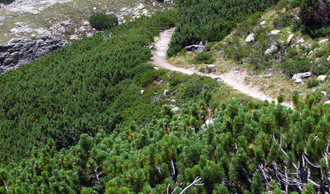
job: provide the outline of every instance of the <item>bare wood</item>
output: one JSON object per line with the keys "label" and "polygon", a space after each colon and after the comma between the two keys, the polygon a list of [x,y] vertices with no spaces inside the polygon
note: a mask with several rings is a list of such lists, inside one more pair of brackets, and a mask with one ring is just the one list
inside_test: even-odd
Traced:
{"label": "bare wood", "polygon": [[8,192],[8,188],[4,179],[3,182],[5,186],[6,191]]}
{"label": "bare wood", "polygon": [[185,188],[184,188],[182,192],[179,193],[182,194],[188,189],[192,186],[197,185],[195,186],[200,186],[204,185],[204,183],[200,184],[195,184],[201,180],[202,179],[197,176],[193,182],[188,186]]}

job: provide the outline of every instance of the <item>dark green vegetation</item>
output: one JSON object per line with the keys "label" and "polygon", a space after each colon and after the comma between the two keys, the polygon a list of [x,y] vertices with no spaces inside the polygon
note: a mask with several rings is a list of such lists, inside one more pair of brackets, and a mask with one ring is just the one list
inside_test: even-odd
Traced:
{"label": "dark green vegetation", "polygon": [[15,1],[16,0],[0,0],[0,3],[9,4]]}
{"label": "dark green vegetation", "polygon": [[90,25],[98,30],[106,30],[110,29],[114,26],[118,25],[118,18],[113,14],[107,15],[103,12],[97,12],[90,16],[89,19]]}
{"label": "dark green vegetation", "polygon": [[[57,149],[76,144],[80,135],[84,133],[94,136],[101,127],[107,134],[111,133],[116,124],[128,120],[136,120],[139,124],[150,120],[153,115],[157,116],[158,109],[155,103],[150,103],[150,98],[156,94],[150,92],[142,96],[140,91],[149,84],[160,79],[164,72],[157,72],[147,63],[152,55],[150,50],[142,47],[151,43],[154,36],[158,35],[159,30],[173,26],[174,21],[170,13],[156,16],[151,19],[141,19],[136,22],[131,22],[124,26],[119,26],[111,30],[112,36],[104,41],[103,33],[99,33],[94,36],[57,51],[16,71],[10,71],[0,77],[1,90],[0,95],[0,110],[1,150],[0,161],[5,163],[15,161],[28,156],[33,145],[43,146],[49,137],[54,138]],[[146,78],[147,73],[154,76]]]}
{"label": "dark green vegetation", "polygon": [[[189,188],[189,193],[261,193],[265,191],[272,191],[277,194],[286,189],[291,192],[302,189],[302,193],[323,192],[329,190],[327,175],[329,171],[328,153],[330,128],[330,107],[322,106],[312,107],[316,100],[312,96],[304,103],[298,100],[299,93],[294,93],[293,98],[296,110],[287,109],[281,105],[276,105],[267,102],[261,103],[251,102],[243,107],[236,98],[227,104],[221,103],[219,111],[215,110],[217,103],[209,103],[212,96],[212,91],[209,86],[205,85],[199,101],[193,101],[182,105],[180,113],[176,114],[169,106],[164,106],[161,112],[161,119],[153,119],[148,124],[142,125],[133,122],[123,125],[117,125],[111,134],[107,134],[103,129],[99,129],[97,134],[90,136],[86,134],[81,135],[78,144],[68,149],[56,150],[55,141],[49,140],[43,148],[32,151],[31,156],[18,163],[12,163],[0,169],[0,180],[5,182],[8,190],[13,193],[90,193],[94,191],[100,193],[162,193],[171,192],[175,189],[178,194],[197,177],[202,177],[203,186],[193,186]],[[210,115],[215,118],[214,123],[203,127],[206,120]],[[0,189],[3,194],[6,188],[3,184]]]}
{"label": "dark green vegetation", "polygon": [[214,60],[212,58],[212,54],[210,53],[205,52],[201,52],[197,54],[194,58],[194,63],[199,64],[203,63],[208,64],[210,64],[214,62]]}
{"label": "dark green vegetation", "polygon": [[300,13],[302,24],[308,31],[311,35],[315,37],[324,36],[328,36],[330,33],[330,5],[329,1],[325,0],[302,0],[300,4],[301,9]]}
{"label": "dark green vegetation", "polygon": [[[296,73],[311,71],[314,76],[329,74],[329,63],[327,59],[330,55],[330,51],[326,45],[327,43],[318,44],[317,39],[312,42],[316,35],[320,38],[328,38],[329,33],[325,31],[329,22],[321,24],[315,21],[306,20],[306,18],[313,20],[322,16],[322,14],[313,11],[312,16],[307,17],[309,12],[302,5],[300,12],[292,10],[301,3],[296,3],[285,6],[288,10],[284,12],[277,10],[276,18],[272,21],[267,21],[264,27],[259,23],[262,21],[261,14],[257,13],[253,14],[246,20],[238,24],[233,35],[233,38],[229,38],[222,43],[213,48],[218,51],[224,51],[226,58],[234,60],[239,64],[248,64],[255,70],[260,72],[272,68],[284,72],[288,77],[292,77]],[[255,34],[255,41],[245,44],[239,39],[253,33]],[[278,30],[281,32],[275,35],[270,35],[271,30]],[[274,49],[270,52],[265,52],[272,47]],[[290,35],[292,36],[290,42],[287,41]],[[308,2],[307,0],[302,2],[301,5]],[[327,14],[325,6],[324,14]],[[299,19],[299,17],[305,17],[305,19]],[[267,26],[269,22],[273,26]],[[293,32],[289,32],[292,28]],[[299,43],[299,38],[302,42]],[[309,41],[313,43],[308,44]]]}
{"label": "dark green vegetation", "polygon": [[242,21],[255,12],[261,12],[278,2],[278,0],[238,0],[234,1],[230,0],[178,0],[177,3],[179,7],[178,10],[179,15],[176,25],[176,29],[172,37],[167,54],[171,57],[179,52],[185,46],[201,41],[218,41],[222,39],[231,32],[231,30],[235,27],[237,23]]}
{"label": "dark green vegetation", "polygon": [[[295,193],[322,193],[329,192],[329,158],[330,112],[329,105],[315,105],[318,97],[309,96],[305,102],[300,101],[298,92],[293,92],[292,99],[295,110],[268,102],[255,102],[238,95],[222,84],[208,78],[194,76],[187,76],[162,70],[155,70],[149,63],[151,51],[145,48],[162,29],[170,28],[175,24],[176,13],[172,11],[158,14],[150,18],[144,18],[115,27],[104,33],[99,33],[88,39],[84,39],[32,63],[0,76],[0,121],[1,138],[0,193],[155,193],[180,193],[199,177],[201,186],[192,186],[184,193],[257,193],[271,191],[278,194],[284,191]],[[233,46],[225,48],[234,50],[243,46],[237,41],[232,40]],[[203,61],[212,59],[208,53],[202,53],[199,60]],[[279,29],[286,25],[287,17],[275,24]],[[244,52],[231,53],[239,60],[244,60]],[[238,28],[237,33],[249,33],[243,25]],[[293,57],[300,57],[298,53],[288,49],[289,55]],[[171,105],[176,105],[181,109],[173,112]],[[277,102],[283,102],[286,96],[280,95]],[[312,87],[319,83],[312,80],[308,84]],[[328,51],[315,51],[316,56]],[[212,125],[207,122],[209,118],[214,118]],[[261,15],[255,14],[251,18],[257,18]],[[275,55],[271,53],[267,57]]]}

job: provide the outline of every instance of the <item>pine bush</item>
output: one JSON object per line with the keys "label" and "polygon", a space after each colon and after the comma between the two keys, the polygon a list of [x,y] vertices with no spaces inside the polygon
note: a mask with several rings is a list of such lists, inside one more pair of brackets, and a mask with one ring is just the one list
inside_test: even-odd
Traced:
{"label": "pine bush", "polygon": [[110,29],[114,26],[118,25],[118,18],[113,14],[108,15],[103,12],[97,12],[89,17],[89,21],[92,27],[97,29],[98,30],[105,30]]}

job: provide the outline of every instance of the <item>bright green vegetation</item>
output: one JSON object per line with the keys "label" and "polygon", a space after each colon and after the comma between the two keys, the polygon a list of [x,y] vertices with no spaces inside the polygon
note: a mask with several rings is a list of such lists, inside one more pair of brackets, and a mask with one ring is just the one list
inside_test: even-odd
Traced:
{"label": "bright green vegetation", "polygon": [[236,23],[242,21],[255,12],[261,12],[273,5],[278,1],[276,0],[255,0],[251,1],[247,0],[238,0],[234,1],[230,0],[177,0],[179,16],[176,25],[176,29],[174,33],[167,53],[170,57],[176,55],[185,46],[201,41],[219,41],[229,34],[236,25]]}
{"label": "bright green vegetation", "polygon": [[151,44],[154,36],[158,35],[159,30],[173,26],[174,22],[169,13],[153,17],[153,19],[144,19],[121,26],[107,32],[112,35],[105,40],[103,33],[96,34],[93,38],[83,40],[68,47],[64,48],[28,65],[24,66],[16,71],[10,71],[0,77],[1,93],[0,109],[1,150],[7,150],[1,153],[0,162],[18,161],[22,157],[28,156],[33,145],[43,145],[49,137],[54,138],[58,149],[75,144],[82,133],[93,135],[102,127],[108,135],[116,125],[122,120],[136,120],[139,124],[160,112],[155,103],[151,103],[151,97],[155,95],[151,93],[142,96],[140,91],[146,86],[161,78],[164,72],[156,72],[148,63],[152,52],[142,46]]}
{"label": "bright green vegetation", "polygon": [[[31,156],[18,163],[11,163],[7,166],[3,166],[0,171],[0,180],[5,182],[9,191],[17,193],[90,193],[94,191],[100,193],[162,193],[171,192],[176,188],[176,194],[186,188],[197,176],[202,178],[203,186],[194,186],[189,189],[189,193],[259,193],[265,191],[273,191],[279,194],[285,187],[284,181],[289,183],[288,192],[299,191],[299,187],[306,193],[318,190],[305,177],[322,187],[328,184],[327,173],[329,169],[328,154],[330,127],[330,114],[329,107],[323,106],[312,107],[316,100],[312,97],[305,103],[299,102],[298,93],[294,93],[293,98],[296,110],[287,109],[281,105],[276,105],[266,102],[262,104],[255,102],[251,102],[244,106],[235,98],[229,104],[222,103],[217,111],[218,102],[211,103],[212,91],[209,86],[204,85],[200,101],[196,100],[183,104],[179,113],[172,112],[170,106],[164,106],[161,112],[161,118],[152,120],[143,126],[133,122],[123,125],[117,125],[109,135],[102,129],[98,129],[98,133],[92,136],[82,134],[77,145],[57,151],[54,141],[49,140],[43,148],[32,151]],[[212,125],[203,126],[209,115],[217,117]],[[1,185],[1,192],[5,192],[5,186]]]}
{"label": "bright green vegetation", "polygon": [[[256,70],[261,71],[271,68],[274,68],[283,72],[290,77],[296,73],[310,71],[316,76],[318,75],[327,74],[329,70],[329,65],[327,59],[330,54],[328,47],[330,43],[326,42],[319,44],[318,41],[322,40],[322,38],[314,40],[310,36],[304,35],[306,28],[310,27],[310,23],[309,25],[298,19],[303,13],[301,10],[299,13],[294,12],[290,6],[281,6],[281,4],[277,6],[289,10],[282,12],[280,9],[271,15],[275,18],[271,21],[267,20],[258,13],[253,15],[247,20],[239,24],[233,33],[231,37],[214,47],[215,50],[224,51],[226,57],[235,61],[239,64],[248,64]],[[255,34],[255,41],[244,45],[243,42],[242,37],[247,37],[251,33]],[[273,30],[279,30],[280,33],[273,35],[268,34]],[[272,46],[277,47],[272,52],[266,53],[267,49],[271,48]],[[309,34],[317,33],[311,29],[310,28]],[[258,24],[263,21],[267,24],[264,25]],[[290,35],[292,36],[290,42],[287,41]],[[298,39],[304,40],[300,43],[298,43]],[[326,36],[323,35],[323,40]]]}
{"label": "bright green vegetation", "polygon": [[197,64],[203,63],[208,64],[210,64],[214,62],[213,58],[212,60],[211,57],[212,59],[212,54],[210,53],[205,52],[201,52],[197,54],[194,58],[194,62]]}
{"label": "bright green vegetation", "polygon": [[89,17],[89,21],[92,27],[97,29],[98,30],[107,30],[113,27],[114,26],[118,25],[118,21],[117,17],[113,14],[107,15],[105,13],[101,12],[96,12],[98,13],[93,14]]}
{"label": "bright green vegetation", "polygon": [[[329,158],[330,112],[329,105],[317,105],[321,95],[309,95],[303,102],[299,98],[299,92],[293,91],[292,100],[295,110],[270,102],[257,102],[212,79],[195,75],[189,76],[154,68],[150,63],[151,51],[145,48],[161,30],[174,26],[179,13],[172,11],[157,14],[151,18],[144,17],[84,39],[13,71],[9,71],[0,77],[0,135],[0,161],[0,193],[147,193],[179,193],[185,189],[199,176],[201,185],[192,186],[184,193],[219,193],[281,193],[285,190],[289,193],[322,193],[329,192]],[[244,49],[256,49],[263,54],[269,45],[261,47],[267,40],[265,30],[255,29],[256,41],[243,46],[242,40],[227,38],[225,44],[212,43],[209,53],[198,54],[195,59],[205,63],[213,59],[209,54],[224,48],[226,57],[239,63],[246,62],[249,56]],[[301,54],[310,51],[309,49],[318,48],[311,56],[321,56],[323,61],[328,52],[324,45],[329,43],[322,43],[322,47],[312,46],[311,48],[299,47],[297,51],[284,46],[292,60],[307,61]],[[262,18],[260,12],[249,16],[248,20],[237,26],[234,33],[248,35]],[[271,53],[265,56],[256,54],[256,70],[272,66],[266,66],[275,63],[266,59],[278,55]],[[285,12],[278,16],[278,21],[270,24],[272,29],[283,29],[291,26]],[[321,83],[312,78],[306,85],[313,87]],[[274,40],[288,36],[284,33],[274,36]],[[283,102],[286,96],[282,94],[277,98],[278,102]],[[240,53],[236,50],[240,48],[244,48]],[[213,117],[213,124],[209,122]]]}

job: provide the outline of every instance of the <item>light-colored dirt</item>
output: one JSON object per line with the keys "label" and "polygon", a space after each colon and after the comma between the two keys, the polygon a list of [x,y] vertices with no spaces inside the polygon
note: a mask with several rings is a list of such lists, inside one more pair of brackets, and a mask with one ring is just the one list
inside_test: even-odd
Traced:
{"label": "light-colored dirt", "polygon": [[[156,48],[153,52],[153,56],[152,60],[153,60],[155,65],[164,68],[171,70],[176,71],[190,75],[195,74],[206,76],[216,79],[217,78],[221,79],[225,83],[230,86],[239,91],[252,97],[263,101],[267,100],[270,102],[275,100],[265,95],[263,92],[259,91],[258,87],[253,87],[253,85],[246,85],[245,83],[246,71],[242,71],[230,70],[226,73],[222,74],[216,74],[212,73],[208,74],[201,73],[194,69],[186,69],[177,67],[169,63],[165,58],[167,49],[168,49],[168,45],[170,41],[172,33],[174,30],[174,28],[170,28],[172,29],[164,30],[160,35],[160,40],[155,44],[155,48]],[[284,105],[288,107],[293,108],[292,104],[282,103]]]}

